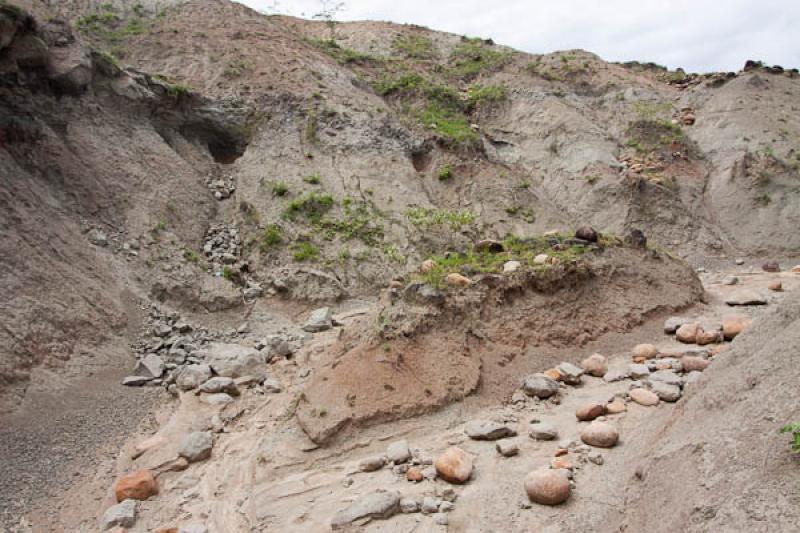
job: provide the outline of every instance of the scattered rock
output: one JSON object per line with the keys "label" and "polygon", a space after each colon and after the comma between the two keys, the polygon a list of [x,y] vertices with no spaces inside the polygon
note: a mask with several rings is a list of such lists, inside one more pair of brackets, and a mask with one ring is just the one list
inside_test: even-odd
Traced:
{"label": "scattered rock", "polygon": [[731,286],[738,284],[739,280],[739,278],[735,276],[726,276],[722,281],[722,285]]}
{"label": "scattered rock", "polygon": [[561,376],[561,381],[570,385],[579,385],[582,381],[583,369],[580,368],[568,362],[563,362],[556,367]]}
{"label": "scattered rock", "polygon": [[365,472],[369,472],[376,471],[381,469],[385,466],[386,462],[385,458],[382,456],[377,456],[364,459],[360,462],[358,467],[360,471]]}
{"label": "scattered rock", "polygon": [[551,466],[550,464],[551,469],[557,470],[561,469],[568,470],[572,470],[573,466],[571,462],[562,456],[560,457],[556,457],[551,460]]}
{"label": "scattered rock", "polygon": [[122,379],[121,384],[125,386],[130,386],[134,387],[138,386],[142,386],[148,383],[152,379],[147,377],[137,376],[128,376]]}
{"label": "scattered rock", "polygon": [[206,364],[196,364],[182,367],[177,376],[176,381],[178,388],[185,391],[194,389],[210,379],[212,375],[211,367]]}
{"label": "scattered rock", "polygon": [[775,273],[780,272],[780,266],[778,262],[774,261],[770,261],[765,263],[762,265],[762,270],[766,272],[768,272]]}
{"label": "scattered rock", "polygon": [[590,226],[581,226],[576,230],[575,234],[575,238],[594,243],[598,241],[598,234],[596,230]]}
{"label": "scattered rock", "polygon": [[265,354],[255,349],[237,344],[217,343],[212,343],[204,353],[205,360],[217,375],[225,377],[236,378],[247,375],[253,376],[259,379],[265,379],[267,370]]}
{"label": "scattered rock", "polygon": [[269,377],[264,380],[262,387],[265,393],[279,393],[283,391],[281,384],[274,378]]}
{"label": "scattered rock", "polygon": [[682,325],[692,323],[692,319],[687,318],[683,317],[670,317],[665,321],[664,328],[664,332],[667,334],[674,334]]}
{"label": "scattered rock", "polygon": [[651,359],[655,358],[658,354],[658,349],[654,345],[650,344],[639,344],[634,347],[632,351],[632,356],[647,359]]}
{"label": "scattered rock", "polygon": [[734,338],[753,322],[752,320],[746,317],[732,317],[724,319],[722,325],[724,338],[727,340],[731,340]]}
{"label": "scattered rock", "polygon": [[586,444],[597,447],[608,448],[613,447],[617,443],[619,436],[618,430],[606,422],[594,421],[581,431],[580,438]]}
{"label": "scattered rock", "polygon": [[641,388],[637,388],[629,391],[630,398],[637,403],[644,406],[656,406],[659,402],[659,397],[654,393],[645,389]]}
{"label": "scattered rock", "polygon": [[415,467],[410,467],[406,472],[406,479],[411,482],[421,482],[424,478],[422,472],[419,468]]}
{"label": "scattered rock", "polygon": [[188,434],[183,437],[179,450],[179,456],[186,458],[191,463],[208,459],[211,455],[213,444],[213,438],[211,432],[205,431],[200,432],[193,432]]}
{"label": "scattered rock", "polygon": [[718,327],[708,326],[701,326],[696,329],[695,340],[696,344],[700,345],[704,345],[716,343],[723,341],[723,333]]}
{"label": "scattered rock", "polygon": [[768,289],[775,292],[780,292],[783,290],[781,281],[773,281],[768,285]]}
{"label": "scattered rock", "polygon": [[325,331],[331,329],[333,324],[332,321],[332,314],[331,309],[327,307],[314,309],[303,327],[304,331],[315,333]]}
{"label": "scattered rock", "polygon": [[763,295],[751,290],[740,290],[730,295],[725,299],[725,303],[730,306],[767,305],[767,300]]}
{"label": "scattered rock", "polygon": [[91,244],[102,247],[108,246],[109,243],[107,234],[101,230],[97,228],[93,228],[87,233],[87,237]]}
{"label": "scattered rock", "polygon": [[668,402],[674,402],[681,398],[681,390],[679,386],[658,381],[651,383],[651,391],[661,400]]}
{"label": "scattered rock", "polygon": [[660,370],[651,374],[647,379],[650,384],[658,382],[676,386],[681,386],[682,382],[681,378],[674,372],[671,370]]}
{"label": "scattered rock", "polygon": [[597,377],[603,377],[607,372],[607,362],[605,357],[600,354],[596,353],[584,359],[581,363],[581,368],[589,375]]}
{"label": "scattered rock", "polygon": [[433,269],[435,266],[435,264],[433,260],[427,259],[422,262],[419,268],[419,272],[422,273],[426,273]]}
{"label": "scattered rock", "polygon": [[647,242],[647,238],[641,230],[637,229],[632,229],[625,238],[624,241],[630,247],[643,249],[646,248]]}
{"label": "scattered rock", "polygon": [[533,374],[525,378],[522,386],[523,392],[529,396],[545,399],[550,397],[558,392],[559,388],[558,382],[551,378],[543,374]]}
{"label": "scattered rock", "polygon": [[399,440],[401,441],[396,441],[390,444],[387,449],[387,455],[388,459],[396,464],[401,464],[407,462],[412,456],[407,440]]}
{"label": "scattered rock", "polygon": [[465,483],[470,477],[473,467],[473,459],[463,449],[456,447],[451,447],[444,451],[434,462],[434,466],[439,477],[451,483],[459,484]]}
{"label": "scattered rock", "polygon": [[526,477],[524,481],[524,487],[529,499],[533,502],[545,505],[557,505],[567,500],[570,495],[570,484],[568,479],[563,475],[553,470],[547,469],[541,469],[530,472]]}
{"label": "scattered rock", "polygon": [[200,392],[212,394],[217,393],[225,393],[234,396],[238,396],[240,393],[233,378],[218,376],[217,377],[213,377],[202,384],[199,388]]}
{"label": "scattered rock", "polygon": [[622,401],[618,400],[614,400],[606,405],[606,414],[618,414],[627,410],[626,404]]}
{"label": "scattered rock", "polygon": [[554,367],[543,372],[543,374],[547,377],[556,381],[560,381],[562,376],[560,372],[556,369]]}
{"label": "scattered rock", "polygon": [[433,514],[438,512],[441,501],[440,499],[430,496],[424,496],[421,506],[421,512],[424,514]]}
{"label": "scattered rock", "polygon": [[608,371],[603,377],[604,381],[609,382],[614,382],[629,378],[630,376],[630,372],[628,368],[616,368]]}
{"label": "scattered rock", "polygon": [[446,276],[445,280],[448,285],[460,287],[464,287],[468,286],[472,283],[470,279],[460,274],[456,273],[451,273]]}
{"label": "scattered rock", "polygon": [[504,263],[503,268],[503,273],[511,273],[516,271],[521,268],[521,263],[515,260],[511,260]]}
{"label": "scattered rock", "polygon": [[558,430],[554,425],[546,422],[540,422],[535,424],[531,424],[529,434],[532,439],[546,441],[558,439]]}
{"label": "scattered rock", "polygon": [[135,523],[136,519],[137,501],[132,499],[128,499],[107,509],[103,515],[101,521],[101,529],[104,531],[116,526],[126,527],[124,528],[132,527]]}
{"label": "scattered rock", "polygon": [[501,440],[496,443],[496,448],[497,452],[501,455],[505,457],[510,457],[519,454],[519,447],[517,442],[509,439],[504,439],[506,440]]}
{"label": "scattered rock", "polygon": [[696,323],[687,323],[689,324],[684,324],[679,327],[676,332],[676,336],[677,340],[681,342],[690,344],[695,343],[696,338],[698,330],[700,327],[700,325]]}
{"label": "scattered rock", "polygon": [[379,519],[387,519],[396,514],[400,509],[400,494],[395,491],[381,491],[379,490],[360,497],[348,507],[338,512],[332,520],[331,527],[335,530],[343,528],[356,521]]}
{"label": "scattered rock", "polygon": [[208,527],[203,524],[188,524],[190,525],[182,526],[178,531],[178,533],[209,533]]}
{"label": "scattered rock", "polygon": [[710,361],[699,357],[693,356],[684,356],[681,360],[681,364],[683,371],[688,373],[696,371],[701,372],[705,370],[709,365]]}
{"label": "scattered rock", "polygon": [[535,256],[533,260],[534,264],[545,264],[548,262],[549,256],[546,254],[539,254]]}
{"label": "scattered rock", "polygon": [[140,470],[122,476],[114,485],[114,491],[117,502],[122,502],[129,499],[136,500],[146,500],[150,497],[158,493],[158,485],[152,472],[148,470]]}
{"label": "scattered rock", "polygon": [[137,376],[141,376],[152,379],[159,378],[163,375],[165,367],[163,359],[156,354],[150,353],[138,361],[134,371]]}
{"label": "scattered rock", "polygon": [[604,458],[602,454],[598,452],[592,452],[594,453],[590,453],[587,457],[588,461],[589,461],[599,466],[604,464]]}
{"label": "scattered rock", "polygon": [[800,265],[793,266],[790,270],[791,273],[800,273]]}
{"label": "scattered rock", "polygon": [[650,371],[648,366],[644,364],[629,364],[628,369],[629,375],[634,379],[639,379],[644,378],[650,375]]}
{"label": "scattered rock", "polygon": [[591,421],[597,418],[597,417],[605,415],[606,411],[605,405],[600,403],[591,403],[581,406],[576,412],[576,418],[580,421]]}
{"label": "scattered rock", "polygon": [[504,438],[516,436],[517,432],[512,428],[494,421],[476,420],[468,423],[465,428],[465,432],[470,439],[479,440],[496,440]]}
{"label": "scattered rock", "polygon": [[399,505],[400,511],[405,514],[415,513],[420,511],[420,502],[416,498],[410,497],[404,497],[400,499]]}
{"label": "scattered rock", "polygon": [[449,519],[446,513],[435,513],[433,516],[435,524],[443,526],[447,526],[449,523]]}

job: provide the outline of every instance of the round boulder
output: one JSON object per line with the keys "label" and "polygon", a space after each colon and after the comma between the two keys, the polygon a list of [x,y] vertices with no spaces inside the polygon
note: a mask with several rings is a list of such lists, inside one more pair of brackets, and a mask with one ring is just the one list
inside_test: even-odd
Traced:
{"label": "round boulder", "polygon": [[616,428],[606,422],[594,421],[585,428],[581,433],[581,440],[586,444],[597,447],[606,448],[614,447],[619,439],[619,434]]}
{"label": "round boulder", "polygon": [[655,358],[658,354],[658,349],[654,345],[650,344],[639,344],[634,347],[632,351],[633,357],[638,358],[647,359],[651,359]]}
{"label": "round boulder", "polygon": [[724,319],[722,325],[724,338],[727,340],[732,340],[748,326],[752,323],[751,319],[744,317],[732,317]]}
{"label": "round boulder", "polygon": [[677,340],[681,342],[690,344],[695,342],[699,327],[699,324],[695,323],[690,323],[688,324],[684,324],[679,327],[676,332],[676,336]]}
{"label": "round boulder", "polygon": [[450,483],[459,484],[465,483],[470,477],[473,469],[473,459],[462,449],[454,446],[447,449],[435,460],[434,467],[439,477]]}
{"label": "round boulder", "polygon": [[570,486],[569,481],[565,475],[554,470],[548,469],[541,469],[530,472],[526,477],[524,481],[524,487],[529,499],[533,502],[545,505],[557,505],[566,501],[570,495]]}
{"label": "round boulder", "polygon": [[640,388],[630,390],[629,394],[631,399],[637,403],[644,406],[654,406],[658,404],[659,400],[658,396],[654,393],[646,389]]}
{"label": "round boulder", "polygon": [[586,374],[597,377],[603,377],[607,371],[607,365],[606,358],[600,354],[595,353],[584,359],[580,365]]}
{"label": "round boulder", "polygon": [[575,235],[576,238],[590,242],[598,242],[598,234],[596,230],[590,226],[581,226],[576,230]]}
{"label": "round boulder", "polygon": [[522,386],[523,392],[529,396],[534,396],[540,399],[549,398],[558,392],[559,388],[558,382],[551,378],[543,374],[534,374],[525,378]]}
{"label": "round boulder", "polygon": [[600,403],[592,403],[581,406],[576,412],[576,418],[581,421],[591,421],[601,416],[605,415],[606,409],[605,405]]}

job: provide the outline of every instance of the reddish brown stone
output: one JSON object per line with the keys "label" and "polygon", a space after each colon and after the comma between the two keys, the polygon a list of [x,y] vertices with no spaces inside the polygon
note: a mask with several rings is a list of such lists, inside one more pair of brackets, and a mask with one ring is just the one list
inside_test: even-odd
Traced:
{"label": "reddish brown stone", "polygon": [[451,483],[460,484],[465,483],[469,478],[472,472],[473,466],[473,460],[465,451],[457,447],[451,447],[446,450],[435,460],[434,465],[436,471],[439,477]]}
{"label": "reddish brown stone", "polygon": [[118,502],[122,502],[126,499],[145,500],[158,493],[158,484],[152,472],[147,470],[139,470],[123,476],[115,483],[114,490],[115,495]]}
{"label": "reddish brown stone", "polygon": [[592,403],[581,406],[576,412],[576,416],[578,420],[583,421],[590,421],[595,419],[600,416],[604,416],[606,408],[604,404],[598,403]]}
{"label": "reddish brown stone", "polygon": [[419,468],[412,467],[407,470],[406,475],[406,480],[413,482],[419,482],[423,480],[423,475]]}

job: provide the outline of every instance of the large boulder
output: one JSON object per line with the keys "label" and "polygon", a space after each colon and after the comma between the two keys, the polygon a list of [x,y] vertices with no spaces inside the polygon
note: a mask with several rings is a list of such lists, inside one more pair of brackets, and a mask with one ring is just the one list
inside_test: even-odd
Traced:
{"label": "large boulder", "polygon": [[524,487],[529,499],[533,502],[545,505],[557,505],[567,500],[570,495],[570,486],[568,477],[554,469],[540,469],[531,472],[527,475],[524,481]]}
{"label": "large boulder", "polygon": [[732,293],[725,299],[725,303],[730,306],[767,305],[767,299],[761,293],[751,290],[747,290],[745,289]]}
{"label": "large boulder", "polygon": [[729,317],[724,319],[722,325],[723,331],[723,335],[726,340],[732,340],[747,327],[751,324],[752,320],[747,317]]}
{"label": "large boulder", "polygon": [[134,525],[136,520],[137,500],[131,499],[127,499],[107,509],[104,513],[101,519],[101,530],[104,531],[117,526],[128,528]]}
{"label": "large boulder", "polygon": [[595,229],[590,226],[581,226],[576,230],[575,234],[575,238],[590,242],[598,242],[598,233]]}
{"label": "large boulder", "polygon": [[548,398],[558,392],[559,388],[559,384],[553,379],[540,373],[525,377],[522,387],[523,392],[529,396],[533,396],[542,399]]}
{"label": "large boulder", "polygon": [[254,349],[237,344],[217,343],[212,343],[203,354],[204,359],[215,373],[220,376],[235,378],[248,375],[255,377],[259,380],[263,380],[267,376],[266,354]]}
{"label": "large boulder", "polygon": [[344,528],[357,521],[361,523],[374,519],[387,519],[399,512],[400,508],[400,494],[396,491],[381,491],[379,490],[360,497],[350,505],[336,514],[331,521],[331,528],[335,530]]}
{"label": "large boulder", "polygon": [[435,460],[434,465],[436,471],[439,477],[451,483],[458,484],[464,483],[470,478],[473,467],[473,461],[472,457],[459,447],[451,447],[446,450]]}
{"label": "large boulder", "polygon": [[205,382],[199,387],[199,391],[210,394],[223,393],[233,396],[238,396],[240,393],[234,379],[229,377],[217,376],[211,378]]}
{"label": "large boulder", "polygon": [[680,326],[676,331],[676,337],[678,341],[689,344],[695,343],[698,331],[700,329],[700,325],[697,323],[687,323]]}
{"label": "large boulder", "polygon": [[178,372],[176,379],[176,384],[179,389],[186,391],[194,389],[198,387],[211,378],[212,374],[211,368],[208,364],[186,365]]}
{"label": "large boulder", "polygon": [[329,307],[314,309],[303,327],[303,330],[311,333],[325,331],[332,328],[333,323],[332,320],[332,313]]}
{"label": "large boulder", "polygon": [[496,440],[517,435],[517,431],[512,428],[504,424],[492,421],[482,420],[475,420],[468,423],[465,428],[465,432],[469,438],[476,440]]}
{"label": "large boulder", "polygon": [[146,470],[140,470],[125,475],[118,479],[114,486],[114,491],[117,502],[122,502],[129,499],[136,500],[145,500],[158,493],[158,485],[153,472]]}
{"label": "large boulder", "polygon": [[160,378],[163,374],[165,367],[163,359],[155,353],[146,354],[141,360],[138,361],[134,371],[135,375],[150,378]]}
{"label": "large boulder", "polygon": [[207,459],[211,456],[213,445],[213,438],[211,432],[206,431],[190,433],[184,436],[181,442],[179,450],[179,456],[186,458],[191,463],[201,461]]}
{"label": "large boulder", "polygon": [[619,432],[611,425],[604,422],[594,421],[581,431],[580,437],[583,442],[591,446],[606,448],[614,447],[619,439]]}

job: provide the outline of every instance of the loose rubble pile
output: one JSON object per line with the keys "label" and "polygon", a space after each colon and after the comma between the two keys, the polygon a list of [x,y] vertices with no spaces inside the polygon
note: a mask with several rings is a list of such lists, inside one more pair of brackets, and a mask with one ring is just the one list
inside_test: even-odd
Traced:
{"label": "loose rubble pile", "polygon": [[248,333],[248,325],[242,324],[238,329],[221,333],[194,326],[183,320],[176,311],[163,311],[158,307],[152,306],[145,326],[145,336],[132,346],[138,358],[133,374],[123,379],[122,384],[129,386],[163,386],[176,395],[178,391],[198,389],[202,392],[221,395],[209,401],[223,401],[238,394],[233,379],[249,377],[265,385],[269,392],[280,390],[279,386],[267,380],[266,365],[276,357],[289,357],[304,338],[275,335],[256,340],[251,348],[237,343]]}
{"label": "loose rubble pile", "polygon": [[216,200],[221,201],[230,197],[236,189],[234,178],[229,176],[229,177],[220,178],[216,179],[212,178],[207,178],[207,187],[213,194]]}
{"label": "loose rubble pile", "polygon": [[203,248],[203,253],[210,264],[214,272],[218,275],[222,275],[222,270],[224,265],[234,265],[239,259],[241,253],[242,245],[238,230],[235,225],[222,223],[210,226],[207,232]]}

